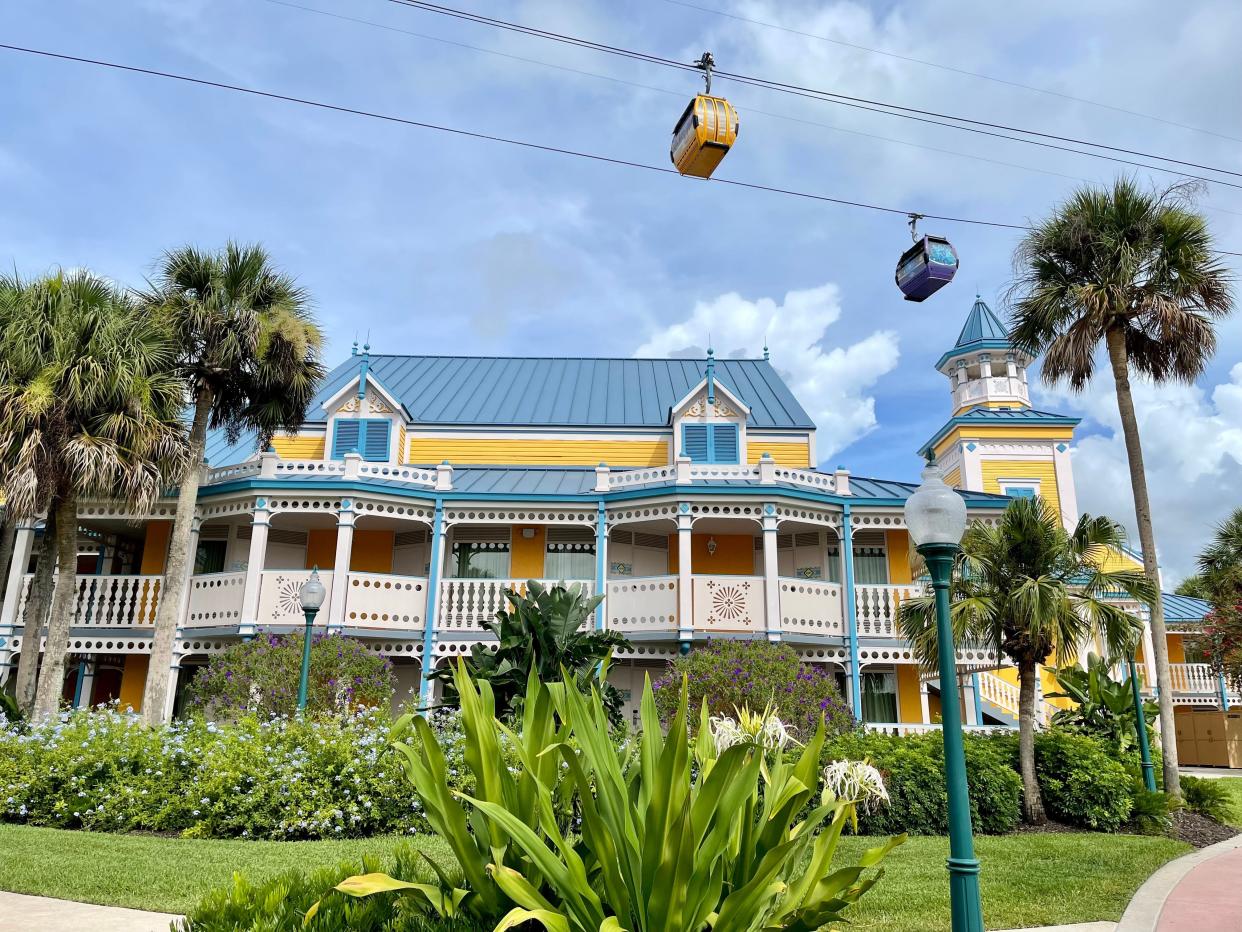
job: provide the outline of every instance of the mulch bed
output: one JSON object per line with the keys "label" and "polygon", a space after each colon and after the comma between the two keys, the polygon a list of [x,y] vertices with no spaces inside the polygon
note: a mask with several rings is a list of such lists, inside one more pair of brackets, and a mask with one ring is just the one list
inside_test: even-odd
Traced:
{"label": "mulch bed", "polygon": [[1203,848],[1216,843],[1227,840],[1239,834],[1238,830],[1187,810],[1180,810],[1171,814],[1172,826],[1171,837],[1188,843],[1197,848]]}
{"label": "mulch bed", "polygon": [[1050,819],[1040,824],[1019,823],[1011,834],[1071,833],[1075,834],[1088,833],[1092,830],[1057,822]]}

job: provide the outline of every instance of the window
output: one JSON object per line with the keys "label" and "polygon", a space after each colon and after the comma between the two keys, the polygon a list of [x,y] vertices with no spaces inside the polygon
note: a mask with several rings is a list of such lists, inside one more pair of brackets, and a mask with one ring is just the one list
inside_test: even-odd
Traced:
{"label": "window", "polygon": [[893,723],[898,722],[896,673],[892,672],[876,672],[864,671],[861,675],[862,713],[864,722],[877,723]]}
{"label": "window", "polygon": [[554,541],[549,539],[546,546],[545,567],[545,577],[552,580],[565,581],[594,579],[596,568],[596,547],[594,539],[573,541]]}
{"label": "window", "polygon": [[869,546],[860,546],[855,544],[853,548],[854,569],[855,583],[862,585],[888,585],[888,568],[886,552],[883,547]]}
{"label": "window", "polygon": [[488,541],[460,541],[454,543],[452,547],[454,578],[505,578],[509,577],[510,555],[510,546],[508,542]]}
{"label": "window", "polygon": [[1001,489],[1005,495],[1015,498],[1034,498],[1037,494],[1037,489],[1031,486],[1005,486]]}
{"label": "window", "polygon": [[388,419],[339,419],[335,421],[332,445],[332,459],[343,459],[346,453],[357,452],[368,462],[387,462],[389,458],[391,423]]}
{"label": "window", "polygon": [[711,423],[709,424],[683,424],[682,454],[688,457],[693,463],[738,464],[740,455],[739,429],[737,424],[729,423]]}
{"label": "window", "polygon": [[202,540],[198,543],[193,571],[195,575],[223,572],[227,547],[227,540]]}

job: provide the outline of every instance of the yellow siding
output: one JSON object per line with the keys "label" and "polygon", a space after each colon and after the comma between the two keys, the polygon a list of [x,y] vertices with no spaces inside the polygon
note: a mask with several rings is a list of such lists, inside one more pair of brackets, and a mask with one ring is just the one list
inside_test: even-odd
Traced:
{"label": "yellow siding", "polygon": [[899,721],[905,723],[922,723],[922,708],[920,696],[919,670],[917,665],[909,664],[903,664],[896,666],[897,690]]}
{"label": "yellow siding", "polygon": [[148,671],[150,659],[149,655],[131,654],[125,657],[122,673],[119,696],[119,707],[123,712],[128,706],[135,712],[141,712],[146,676]]}
{"label": "yellow siding", "polygon": [[1023,460],[1015,461],[986,459],[982,461],[983,492],[1002,494],[1003,490],[998,480],[1002,478],[1014,480],[1037,480],[1040,485],[1040,495],[1060,514],[1059,490],[1057,484],[1054,464],[1051,459],[1044,461]]}
{"label": "yellow siding", "polygon": [[1016,424],[1012,426],[972,426],[967,430],[959,427],[953,430],[934,447],[938,457],[947,449],[966,439],[1001,439],[1020,440],[1024,439],[1059,440],[1070,440],[1073,436],[1073,427],[1068,425],[1060,426],[1023,426]]}
{"label": "yellow siding", "polygon": [[774,441],[763,439],[751,439],[747,445],[747,457],[750,464],[756,464],[766,451],[778,465],[793,468],[810,468],[810,447],[808,441],[802,440],[796,442]]}
{"label": "yellow siding", "polygon": [[566,440],[530,439],[512,440],[490,439],[459,439],[447,437],[413,437],[408,440],[407,463],[436,464],[446,460],[453,464],[533,465],[562,465],[595,466],[602,462],[612,466],[650,466],[667,465],[670,461],[668,440]]}
{"label": "yellow siding", "polygon": [[1135,571],[1140,571],[1144,569],[1142,561],[1122,551],[1110,549],[1105,557],[1101,562],[1101,569],[1108,572],[1124,570]]}
{"label": "yellow siding", "polygon": [[275,436],[272,441],[272,447],[279,456],[284,459],[323,459],[325,454],[325,438],[321,435],[315,436]]}
{"label": "yellow siding", "polygon": [[954,469],[945,475],[944,480],[947,485],[955,488],[960,487],[960,472],[958,469]]}
{"label": "yellow siding", "polygon": [[909,538],[907,531],[903,530],[886,531],[886,546],[888,562],[889,582],[895,585],[911,584],[913,580],[910,565]]}
{"label": "yellow siding", "polygon": [[308,531],[307,547],[305,561],[305,569],[317,567],[321,570],[333,571],[335,564],[336,539],[337,532],[335,528],[313,528]]}
{"label": "yellow siding", "polygon": [[350,571],[355,572],[384,573],[393,573],[393,553],[395,532],[391,530],[375,529],[360,529],[355,531],[351,546]]}
{"label": "yellow siding", "polygon": [[543,526],[533,526],[534,536],[528,538],[523,535],[524,526],[514,526],[511,541],[511,571],[513,578],[523,580],[543,577],[545,566],[545,548],[546,532]]}
{"label": "yellow siding", "polygon": [[1186,662],[1185,657],[1185,649],[1183,636],[1179,634],[1168,634],[1166,642],[1167,646],[1169,663],[1179,664]]}

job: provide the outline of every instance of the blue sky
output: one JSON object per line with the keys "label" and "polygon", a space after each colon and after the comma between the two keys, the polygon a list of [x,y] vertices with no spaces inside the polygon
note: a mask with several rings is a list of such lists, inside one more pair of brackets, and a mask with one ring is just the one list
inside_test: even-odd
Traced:
{"label": "blue sky", "polygon": [[[759,355],[766,334],[774,360],[819,422],[823,463],[898,479],[917,475],[916,449],[948,414],[948,386],[931,365],[955,337],[977,289],[1002,313],[1015,231],[927,221],[924,228],[950,234],[963,259],[957,282],[923,305],[903,302],[892,281],[893,265],[908,240],[903,218],[583,161],[214,90],[4,52],[0,60],[0,261],[31,275],[54,265],[86,265],[122,281],[139,284],[161,250],[184,242],[261,241],[313,294],[336,362],[359,333],[379,352],[624,356],[702,351],[710,335],[718,355]],[[1039,93],[658,0],[461,2],[465,9],[688,61],[710,48],[723,69],[1091,139],[1237,169],[1242,118],[1233,95],[1242,12],[1237,3],[1051,2],[1019,10],[980,0],[949,5],[693,0],[696,5],[1057,92]],[[460,22],[380,0],[143,0],[106,4],[52,0],[9,0],[4,42],[137,65],[664,166],[671,126],[698,84],[690,75]],[[906,209],[1019,223],[1040,215],[1082,180],[1107,181],[1126,167],[720,82],[741,113],[741,137],[719,175]],[[1220,352],[1198,386],[1142,390],[1158,533],[1167,570],[1180,577],[1211,524],[1242,499],[1242,315],[1222,326]],[[1082,508],[1132,519],[1111,394],[1103,382],[1081,397],[1041,390],[1040,405],[1086,417],[1075,459]],[[1202,200],[1223,247],[1242,252],[1242,190],[1213,185]],[[1215,136],[1068,99],[1080,97],[1211,130]]]}

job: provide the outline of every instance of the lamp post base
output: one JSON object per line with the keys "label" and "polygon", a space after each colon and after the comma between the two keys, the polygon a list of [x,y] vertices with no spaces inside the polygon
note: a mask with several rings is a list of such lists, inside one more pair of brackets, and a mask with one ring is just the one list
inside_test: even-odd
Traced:
{"label": "lamp post base", "polygon": [[976,858],[957,858],[951,857],[946,860],[950,879],[950,893],[952,921],[951,926],[952,932],[984,932],[979,882],[980,864]]}

